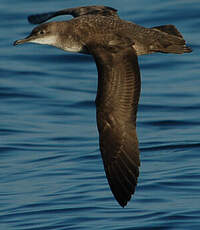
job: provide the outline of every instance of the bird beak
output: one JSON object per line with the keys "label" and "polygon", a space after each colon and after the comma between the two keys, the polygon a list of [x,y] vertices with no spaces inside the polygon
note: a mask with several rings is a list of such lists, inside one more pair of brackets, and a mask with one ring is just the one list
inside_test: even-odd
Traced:
{"label": "bird beak", "polygon": [[33,38],[34,37],[30,35],[26,37],[27,38],[16,40],[13,44],[14,46],[19,45],[24,43],[31,42],[31,41]]}

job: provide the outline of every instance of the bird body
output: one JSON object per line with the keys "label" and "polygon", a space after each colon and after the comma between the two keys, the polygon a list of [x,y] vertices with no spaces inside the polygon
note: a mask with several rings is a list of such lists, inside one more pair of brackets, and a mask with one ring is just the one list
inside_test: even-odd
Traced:
{"label": "bird body", "polygon": [[[28,42],[51,45],[66,51],[83,53],[92,55],[95,61],[98,72],[98,86],[96,99],[97,119],[97,123],[99,134],[99,143],[105,170],[109,185],[116,199],[123,208],[130,199],[136,188],[140,165],[138,141],[137,137],[136,128],[137,108],[140,95],[141,82],[137,56],[156,52],[169,53],[183,53],[191,52],[190,48],[186,46],[185,42],[182,36],[175,26],[171,25],[160,26],[152,28],[145,28],[139,25],[120,19],[116,10],[110,7],[100,6],[89,6],[66,9],[59,11],[29,16],[29,22],[37,24],[42,24],[33,29],[29,36],[24,39],[15,41],[13,45],[16,45]],[[76,18],[66,21],[43,23],[56,16],[70,14]]]}

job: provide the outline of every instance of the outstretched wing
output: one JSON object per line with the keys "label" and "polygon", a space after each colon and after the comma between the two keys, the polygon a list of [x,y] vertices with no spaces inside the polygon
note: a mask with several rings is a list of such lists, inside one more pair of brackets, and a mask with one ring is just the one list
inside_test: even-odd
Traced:
{"label": "outstretched wing", "polygon": [[111,190],[119,204],[124,207],[130,199],[135,190],[137,183],[137,179],[139,175],[139,164],[140,166],[138,143],[136,131],[136,121],[137,107],[140,94],[140,74],[136,52],[131,46],[125,47],[117,41],[110,41],[111,46],[104,46],[92,45],[88,47],[95,60],[98,71],[98,88],[96,101],[97,115],[97,123],[99,134],[100,148],[106,174]]}
{"label": "outstretched wing", "polygon": [[78,17],[84,15],[93,14],[97,14],[107,16],[117,16],[117,10],[113,8],[104,6],[86,6],[82,7],[72,8],[65,9],[58,11],[40,14],[31,15],[28,17],[28,21],[32,24],[39,24],[44,22],[54,17],[62,15],[71,15],[74,17]]}

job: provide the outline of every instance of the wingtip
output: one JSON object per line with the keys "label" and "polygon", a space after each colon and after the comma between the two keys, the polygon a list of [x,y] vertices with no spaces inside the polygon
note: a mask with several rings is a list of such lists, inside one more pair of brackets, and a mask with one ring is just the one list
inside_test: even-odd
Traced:
{"label": "wingtip", "polygon": [[129,201],[122,201],[124,202],[120,201],[117,200],[119,204],[122,208],[125,208],[127,206],[128,202]]}
{"label": "wingtip", "polygon": [[28,22],[31,24],[40,24],[40,21],[37,20],[37,15],[29,15],[27,18]]}
{"label": "wingtip", "polygon": [[56,15],[56,13],[54,12],[48,12],[50,13],[35,14],[27,16],[29,17],[27,18],[29,23],[32,24],[39,24],[43,23],[47,21]]}

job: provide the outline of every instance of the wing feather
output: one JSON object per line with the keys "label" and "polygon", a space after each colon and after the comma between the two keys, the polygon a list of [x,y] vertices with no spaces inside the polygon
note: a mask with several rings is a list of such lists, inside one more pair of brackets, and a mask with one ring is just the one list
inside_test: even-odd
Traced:
{"label": "wing feather", "polygon": [[102,45],[104,46],[92,45],[87,47],[95,59],[98,71],[98,89],[96,101],[97,115],[97,123],[99,134],[100,148],[106,174],[111,190],[119,204],[124,207],[131,198],[131,196],[134,192],[137,184],[137,179],[139,175],[139,166],[140,164],[138,143],[136,131],[136,120],[137,108],[140,92],[140,74],[137,57],[136,53],[132,46],[127,46],[118,42],[112,42],[113,46]]}
{"label": "wing feather", "polygon": [[82,7],[70,8],[57,11],[39,14],[36,14],[28,16],[28,21],[32,24],[39,24],[45,22],[51,18],[63,15],[72,15],[73,17],[77,17],[90,14],[109,16],[117,16],[117,10],[113,8],[105,6],[86,6]]}

